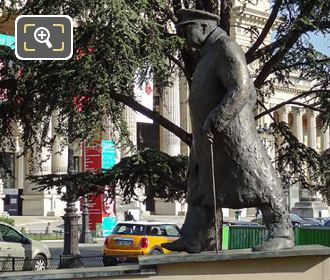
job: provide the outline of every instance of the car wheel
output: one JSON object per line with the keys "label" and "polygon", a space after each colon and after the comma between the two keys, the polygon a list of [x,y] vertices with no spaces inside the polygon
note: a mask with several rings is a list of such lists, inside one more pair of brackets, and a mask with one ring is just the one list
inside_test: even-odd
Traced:
{"label": "car wheel", "polygon": [[118,264],[117,260],[113,257],[105,256],[103,256],[103,265],[106,266],[114,266]]}
{"label": "car wheel", "polygon": [[163,252],[157,249],[152,250],[149,254],[152,255],[159,255],[163,254]]}
{"label": "car wheel", "polygon": [[32,270],[40,271],[48,269],[47,268],[47,258],[41,255],[37,255],[33,260],[32,265]]}

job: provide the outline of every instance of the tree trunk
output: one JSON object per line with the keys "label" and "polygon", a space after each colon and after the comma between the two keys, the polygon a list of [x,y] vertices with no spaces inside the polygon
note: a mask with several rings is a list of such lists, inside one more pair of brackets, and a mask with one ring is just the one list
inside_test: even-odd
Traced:
{"label": "tree trunk", "polygon": [[220,19],[220,26],[229,36],[230,34],[230,17],[232,6],[232,4],[230,0],[221,0]]}
{"label": "tree trunk", "polygon": [[[66,200],[67,206],[65,209],[65,213],[62,217],[64,221],[64,245],[63,252],[61,258],[60,264],[60,268],[78,268],[83,266],[82,262],[79,259],[79,249],[78,244],[79,240],[78,221],[80,217],[77,213],[77,209],[75,207],[75,202],[72,195],[68,195],[67,202]],[[68,137],[69,141],[68,154],[68,164],[67,171],[68,175],[73,174],[74,172],[74,152],[71,146],[72,144],[71,133],[73,130],[73,118],[71,114],[68,118]],[[72,184],[71,186],[67,185],[67,193],[71,193]]]}

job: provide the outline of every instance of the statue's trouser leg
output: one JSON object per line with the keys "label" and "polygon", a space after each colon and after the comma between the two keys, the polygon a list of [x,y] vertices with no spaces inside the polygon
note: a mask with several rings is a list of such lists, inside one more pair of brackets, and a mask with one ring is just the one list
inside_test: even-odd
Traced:
{"label": "statue's trouser leg", "polygon": [[288,249],[294,247],[294,239],[292,226],[290,221],[288,212],[286,208],[285,197],[280,189],[273,187],[272,192],[268,197],[267,202],[263,202],[260,207],[263,217],[264,222],[266,225],[268,232],[268,237],[266,241],[259,246],[255,247],[254,250],[269,250]]}
{"label": "statue's trouser leg", "polygon": [[205,241],[207,232],[213,220],[213,209],[210,207],[202,207],[199,205],[189,203],[188,209],[185,220],[181,230],[181,238],[173,242],[169,243],[162,244],[162,248],[163,247],[172,251],[183,251],[191,253],[197,253],[201,252],[203,242]]}

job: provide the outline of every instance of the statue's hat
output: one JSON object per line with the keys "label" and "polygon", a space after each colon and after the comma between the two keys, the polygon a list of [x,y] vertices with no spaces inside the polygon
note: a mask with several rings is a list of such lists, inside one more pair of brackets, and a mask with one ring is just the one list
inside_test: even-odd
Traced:
{"label": "statue's hat", "polygon": [[178,26],[187,24],[195,22],[197,20],[207,20],[219,22],[220,18],[216,15],[202,10],[186,9],[181,9],[176,12],[177,19],[178,17],[178,22],[175,24]]}

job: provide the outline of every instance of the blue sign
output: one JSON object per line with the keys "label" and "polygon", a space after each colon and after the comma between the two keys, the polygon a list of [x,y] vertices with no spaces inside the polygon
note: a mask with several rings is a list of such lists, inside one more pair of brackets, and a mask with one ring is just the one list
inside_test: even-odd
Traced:
{"label": "blue sign", "polygon": [[111,169],[116,163],[116,148],[114,142],[110,140],[102,140],[101,145],[102,145],[101,162],[101,168],[104,169]]}
{"label": "blue sign", "polygon": [[102,236],[105,237],[109,236],[112,232],[117,223],[116,217],[103,217],[102,220]]}
{"label": "blue sign", "polygon": [[[114,142],[110,140],[102,140],[101,143],[101,168],[104,169],[111,169],[116,163],[116,148]],[[102,235],[105,237],[109,236],[116,225],[117,223],[116,216],[110,216],[108,217],[103,217],[102,220]],[[105,194],[108,192],[106,191],[105,190],[103,198],[104,202],[104,211],[109,214],[108,210],[112,208],[113,209],[109,212],[114,212],[114,203],[112,199],[110,199],[110,205],[107,198],[106,200]]]}
{"label": "blue sign", "polygon": [[2,45],[10,47],[11,49],[15,49],[15,37],[13,36],[8,35],[4,34],[0,34],[0,45]]}

